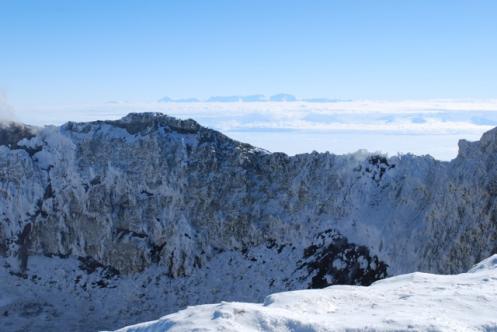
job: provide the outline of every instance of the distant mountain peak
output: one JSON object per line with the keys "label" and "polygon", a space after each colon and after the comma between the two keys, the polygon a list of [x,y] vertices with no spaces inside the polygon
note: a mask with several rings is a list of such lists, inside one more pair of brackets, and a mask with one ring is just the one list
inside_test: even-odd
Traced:
{"label": "distant mountain peak", "polygon": [[270,101],[277,102],[292,102],[297,101],[297,99],[294,95],[283,93],[279,93],[281,94],[276,94],[271,96],[269,99]]}
{"label": "distant mountain peak", "polygon": [[260,102],[267,101],[267,99],[264,95],[260,94],[255,94],[253,95],[244,95],[222,96],[214,96],[207,99],[207,102]]}
{"label": "distant mountain peak", "polygon": [[158,100],[160,102],[166,102],[164,103],[168,102],[172,102],[173,100],[172,98],[165,96],[167,97],[164,97]]}
{"label": "distant mountain peak", "polygon": [[205,100],[201,100],[197,98],[182,98],[176,99],[166,96],[158,100],[158,102],[167,103],[178,103],[201,102],[201,101],[208,102],[226,103],[249,102],[291,102],[300,101],[314,103],[327,103],[345,101],[350,101],[350,100],[331,98],[326,98],[322,97],[316,98],[308,98],[300,99],[295,96],[291,94],[283,93],[278,93],[280,94],[275,94],[268,97],[262,94],[240,95],[218,95],[209,97]]}
{"label": "distant mountain peak", "polygon": [[166,96],[158,100],[158,102],[165,103],[190,103],[199,102],[200,100],[196,98],[191,97],[174,99]]}

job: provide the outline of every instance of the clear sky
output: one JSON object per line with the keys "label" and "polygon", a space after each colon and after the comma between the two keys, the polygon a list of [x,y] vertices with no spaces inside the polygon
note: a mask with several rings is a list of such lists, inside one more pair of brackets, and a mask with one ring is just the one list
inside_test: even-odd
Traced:
{"label": "clear sky", "polygon": [[288,92],[301,97],[392,99],[443,98],[497,98],[497,1],[459,0],[417,1],[272,1],[268,0],[224,1],[130,1],[0,0],[0,89],[13,105],[56,105],[117,100],[156,100],[162,96],[203,98],[214,95],[220,95]]}

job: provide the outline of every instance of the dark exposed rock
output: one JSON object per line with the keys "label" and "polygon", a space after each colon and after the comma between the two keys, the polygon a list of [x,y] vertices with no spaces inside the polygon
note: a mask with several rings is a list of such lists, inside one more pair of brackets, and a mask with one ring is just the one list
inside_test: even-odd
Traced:
{"label": "dark exposed rock", "polygon": [[19,248],[18,255],[20,263],[20,270],[22,274],[26,271],[28,262],[30,245],[31,245],[31,240],[30,238],[32,225],[33,224],[29,223],[24,226],[24,227],[22,231],[18,236],[17,245],[18,243]]}
{"label": "dark exposed rock", "polygon": [[151,130],[156,130],[160,127],[164,127],[176,132],[183,134],[194,134],[198,132],[201,127],[198,123],[193,120],[179,120],[172,117],[164,116],[159,113],[131,113],[120,120],[112,121],[104,121],[106,123],[126,129],[131,134],[136,134],[142,132],[147,132]]}
{"label": "dark exposed rock", "polygon": [[88,257],[77,257],[80,263],[79,268],[84,271],[90,274],[95,272],[100,271],[103,276],[108,279],[112,278],[121,274],[116,269],[110,266],[107,266],[97,261],[91,257],[87,256]]}
{"label": "dark exposed rock", "polygon": [[19,141],[25,138],[29,139],[36,135],[36,130],[34,127],[12,122],[10,123],[0,123],[0,145],[4,145],[14,149],[19,148],[17,144]]}
{"label": "dark exposed rock", "polygon": [[299,269],[305,268],[308,272],[308,276],[313,276],[308,288],[323,288],[331,285],[340,284],[351,284],[367,286],[376,281],[387,277],[387,271],[388,265],[383,262],[375,255],[371,255],[367,247],[349,243],[347,239],[336,231],[328,230],[317,235],[313,244],[304,249],[303,259],[299,266]]}

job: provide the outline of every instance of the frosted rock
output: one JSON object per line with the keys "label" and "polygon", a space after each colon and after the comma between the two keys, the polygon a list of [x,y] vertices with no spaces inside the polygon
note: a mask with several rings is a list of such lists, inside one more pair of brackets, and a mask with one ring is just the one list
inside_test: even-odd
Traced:
{"label": "frosted rock", "polygon": [[[441,162],[427,156],[404,155],[390,158],[365,152],[340,156],[329,153],[310,153],[290,157],[281,153],[271,153],[231,139],[220,133],[203,127],[192,120],[181,120],[157,113],[133,113],[119,120],[82,123],[68,123],[62,126],[20,131],[23,135],[13,136],[11,129],[0,129],[7,139],[0,147],[0,254],[7,265],[0,265],[6,285],[23,284],[27,292],[38,292],[48,303],[33,302],[50,312],[64,315],[64,303],[56,298],[75,297],[80,301],[80,329],[111,328],[149,319],[195,304],[228,300],[260,301],[271,292],[344,283],[366,285],[385,276],[416,271],[443,273],[460,273],[497,251],[497,174],[496,129],[486,133],[480,142],[461,142],[459,156],[451,162]],[[40,264],[61,268],[63,278],[55,280]],[[112,297],[126,296],[118,306],[112,307]],[[23,296],[11,295],[15,299],[27,304]],[[23,282],[24,278],[36,280],[36,284]],[[46,325],[39,329],[54,329],[56,325]],[[54,299],[46,293],[56,292]]]}

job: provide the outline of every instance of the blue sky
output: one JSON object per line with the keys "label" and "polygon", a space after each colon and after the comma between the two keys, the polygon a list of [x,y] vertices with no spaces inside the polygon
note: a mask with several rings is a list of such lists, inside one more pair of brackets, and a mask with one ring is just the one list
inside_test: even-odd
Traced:
{"label": "blue sky", "polygon": [[[344,153],[363,148],[394,154],[412,152],[449,160],[457,154],[457,141],[461,138],[476,140],[485,131],[497,125],[497,0],[423,0],[399,1],[348,0],[338,1],[224,0],[198,1],[62,0],[0,0],[0,120],[11,119],[37,125],[118,118],[132,111],[158,111],[183,118],[191,117],[234,138],[271,150],[293,154],[315,150]],[[263,94],[267,95],[289,93],[301,98],[321,97],[344,100],[337,103],[156,103],[163,96],[176,98]]]}
{"label": "blue sky", "polygon": [[163,96],[205,98],[212,95],[292,93],[300,97],[322,97],[356,99],[496,98],[497,81],[497,1],[267,1],[258,0],[244,1],[53,1],[14,1],[2,0],[0,4],[0,89],[15,107],[30,105],[45,106],[121,100],[155,100]]}

